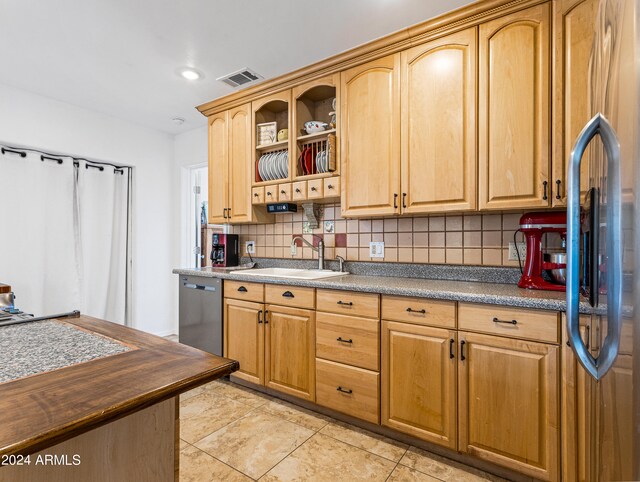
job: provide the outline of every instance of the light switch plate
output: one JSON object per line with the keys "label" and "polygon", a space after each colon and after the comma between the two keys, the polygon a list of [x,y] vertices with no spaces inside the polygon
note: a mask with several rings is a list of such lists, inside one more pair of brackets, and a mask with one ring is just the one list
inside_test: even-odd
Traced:
{"label": "light switch plate", "polygon": [[247,241],[245,244],[245,252],[248,254],[255,254],[255,241]]}
{"label": "light switch plate", "polygon": [[370,257],[373,258],[384,258],[384,242],[370,242]]}

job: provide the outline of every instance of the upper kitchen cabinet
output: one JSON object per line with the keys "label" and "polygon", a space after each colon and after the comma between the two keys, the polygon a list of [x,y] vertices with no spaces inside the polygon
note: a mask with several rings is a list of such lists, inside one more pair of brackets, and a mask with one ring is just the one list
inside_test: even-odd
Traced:
{"label": "upper kitchen cabinet", "polygon": [[252,159],[253,185],[266,185],[275,184],[291,179],[291,139],[289,126],[292,125],[291,118],[291,89],[263,97],[252,102],[252,117],[253,121],[252,138]]}
{"label": "upper kitchen cabinet", "polygon": [[476,28],[474,27],[401,52],[401,142],[402,150],[401,157],[402,213],[411,214],[434,212],[471,210],[476,208],[476,170],[477,160],[476,137]]}
{"label": "upper kitchen cabinet", "polygon": [[334,74],[298,85],[292,89],[293,103],[293,158],[294,164],[293,173],[296,180],[328,177],[338,175],[339,168],[336,137],[337,127],[337,110],[339,99],[339,74]]}
{"label": "upper kitchen cabinet", "polygon": [[209,223],[234,223],[263,222],[271,218],[251,205],[251,113],[250,104],[246,104],[214,115],[209,118]]}
{"label": "upper kitchen cabinet", "polygon": [[341,199],[342,215],[346,217],[378,215],[391,215],[399,213],[400,167],[398,160],[400,156],[400,54],[394,54],[352,68],[342,72],[340,87],[341,101],[340,122],[341,128],[342,194]]}
{"label": "upper kitchen cabinet", "polygon": [[[594,34],[594,29],[597,6],[597,0],[561,0],[556,2],[554,15],[555,29],[554,110],[553,173],[553,206],[565,206],[567,191],[567,163],[576,138],[590,118],[591,108],[589,104],[589,63]],[[589,148],[584,155],[581,167],[581,199],[589,186]]]}
{"label": "upper kitchen cabinet", "polygon": [[210,116],[208,119],[209,133],[208,186],[209,195],[208,212],[208,222],[212,224],[218,224],[227,222],[228,192],[228,172],[229,168],[228,145],[228,112],[226,111]]}
{"label": "upper kitchen cabinet", "polygon": [[550,55],[550,5],[546,3],[504,16],[480,25],[479,36],[479,199],[480,209],[501,209],[549,207],[552,194],[549,183],[550,153],[549,135],[550,129],[550,77],[549,73]]}

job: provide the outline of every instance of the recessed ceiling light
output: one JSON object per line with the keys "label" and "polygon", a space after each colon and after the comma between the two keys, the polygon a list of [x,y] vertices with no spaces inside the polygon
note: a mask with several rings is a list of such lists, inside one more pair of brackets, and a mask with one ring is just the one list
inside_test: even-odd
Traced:
{"label": "recessed ceiling light", "polygon": [[176,117],[171,120],[177,125],[182,125],[185,121],[185,119],[180,117]]}
{"label": "recessed ceiling light", "polygon": [[178,69],[178,74],[184,78],[191,81],[198,80],[204,77],[202,73],[195,69],[187,67],[188,68],[182,68]]}

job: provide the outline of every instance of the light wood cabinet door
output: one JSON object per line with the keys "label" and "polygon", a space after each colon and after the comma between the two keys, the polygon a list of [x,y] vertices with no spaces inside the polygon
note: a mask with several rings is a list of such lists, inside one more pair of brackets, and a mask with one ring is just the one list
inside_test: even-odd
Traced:
{"label": "light wood cabinet door", "polygon": [[262,321],[264,314],[264,304],[252,302],[224,298],[224,356],[239,361],[241,367],[232,375],[256,384],[264,384],[264,325]]}
{"label": "light wood cabinet door", "polygon": [[300,309],[268,304],[266,308],[265,325],[265,386],[310,401],[315,401],[315,311]]}
{"label": "light wood cabinet door", "polygon": [[[565,206],[567,191],[567,163],[576,138],[591,117],[589,82],[589,63],[594,33],[594,28],[598,5],[597,0],[560,0],[555,2],[554,22],[555,30],[554,112],[553,153],[553,193],[552,200],[554,206]],[[584,153],[581,169],[581,200],[589,185],[589,148]]]}
{"label": "light wood cabinet door", "polygon": [[550,3],[544,3],[479,25],[479,199],[480,209],[505,209],[539,207],[550,206],[551,188],[549,181],[550,157],[550,100],[549,96],[550,32]]}
{"label": "light wood cabinet door", "polygon": [[459,390],[459,450],[488,461],[543,480],[559,480],[559,346],[470,333],[460,331],[459,336],[459,368],[458,372]]}
{"label": "light wood cabinet door", "polygon": [[[562,480],[566,482],[587,482],[593,479],[590,467],[590,447],[594,436],[592,423],[593,415],[593,380],[579,364],[569,343],[566,328],[566,317],[563,313],[562,343],[561,348],[562,352],[561,415],[562,457]],[[590,348],[591,328],[591,315],[580,315],[580,334],[588,349]]]}
{"label": "light wood cabinet door", "polygon": [[399,214],[400,170],[400,54],[395,54],[341,72],[341,127],[342,178],[341,194],[342,216],[349,217]]}
{"label": "light wood cabinet door", "polygon": [[252,174],[251,167],[252,163],[251,136],[251,107],[249,103],[228,111],[229,137],[229,176],[229,202],[227,215],[230,221],[234,223],[252,221],[252,211],[251,192]]}
{"label": "light wood cabinet door", "polygon": [[401,52],[401,103],[402,107],[401,130],[401,158],[402,212],[410,214],[432,212],[472,210],[476,208],[476,168],[477,164],[476,133],[476,28],[474,27]]}
{"label": "light wood cabinet door", "polygon": [[211,116],[208,120],[209,130],[208,189],[208,222],[212,224],[218,224],[226,222],[226,212],[228,196],[228,113],[227,111]]}
{"label": "light wood cabinet door", "polygon": [[455,450],[457,446],[456,361],[454,352],[456,348],[456,331],[382,320],[382,424],[424,440],[445,446]]}

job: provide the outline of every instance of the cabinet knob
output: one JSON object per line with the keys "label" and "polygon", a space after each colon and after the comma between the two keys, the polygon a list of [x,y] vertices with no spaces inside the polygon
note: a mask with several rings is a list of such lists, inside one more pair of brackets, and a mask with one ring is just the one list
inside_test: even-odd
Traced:
{"label": "cabinet knob", "polygon": [[270,192],[265,193],[268,195],[266,196],[272,196],[272,193]]}
{"label": "cabinet knob", "polygon": [[285,193],[286,195],[286,191],[285,190],[281,190],[280,193],[284,195]]}
{"label": "cabinet knob", "polygon": [[333,189],[334,187],[332,184],[328,184],[327,188],[329,189]]}
{"label": "cabinet knob", "polygon": [[296,193],[300,193],[302,191],[298,188],[296,188],[295,191]]}
{"label": "cabinet knob", "polygon": [[317,191],[316,187],[311,187],[311,191]]}

